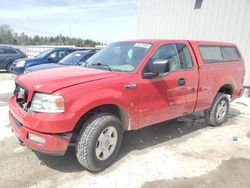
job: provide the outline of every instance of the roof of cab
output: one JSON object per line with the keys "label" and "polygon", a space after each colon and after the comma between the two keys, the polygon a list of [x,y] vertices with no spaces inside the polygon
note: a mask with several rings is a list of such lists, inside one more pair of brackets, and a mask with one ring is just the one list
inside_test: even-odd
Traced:
{"label": "roof of cab", "polygon": [[170,42],[178,42],[185,41],[189,42],[193,44],[197,44],[212,45],[226,45],[235,46],[235,44],[227,42],[215,41],[204,41],[194,40],[178,39],[138,39],[134,40],[129,40],[124,42],[136,42],[147,43],[151,43],[156,44],[154,43]]}

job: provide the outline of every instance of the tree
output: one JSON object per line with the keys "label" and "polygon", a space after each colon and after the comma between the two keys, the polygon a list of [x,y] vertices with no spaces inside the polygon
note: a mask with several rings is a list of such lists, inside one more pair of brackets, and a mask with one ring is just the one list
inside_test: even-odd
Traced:
{"label": "tree", "polygon": [[27,45],[29,42],[29,38],[23,31],[19,37],[18,38],[18,34],[15,35],[15,38],[17,38],[17,43],[19,43],[21,45]]}
{"label": "tree", "polygon": [[11,28],[7,25],[4,25],[0,27],[0,43],[7,44],[5,43],[9,43],[12,44],[13,42],[13,34],[12,34],[13,32]]}
{"label": "tree", "polygon": [[86,40],[79,38],[73,38],[66,36],[64,36],[61,34],[54,37],[52,36],[42,36],[36,35],[33,37],[29,36],[23,32],[20,35],[12,30],[8,25],[0,25],[0,44],[19,45],[75,45],[81,47],[95,47],[95,45],[100,45],[101,43],[97,41],[94,41],[90,39],[86,39]]}

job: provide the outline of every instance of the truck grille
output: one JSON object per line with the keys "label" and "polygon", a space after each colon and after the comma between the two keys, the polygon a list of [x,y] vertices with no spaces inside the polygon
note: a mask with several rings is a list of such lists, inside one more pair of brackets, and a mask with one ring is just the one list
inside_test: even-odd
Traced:
{"label": "truck grille", "polygon": [[16,83],[16,86],[14,92],[14,96],[16,97],[16,101],[20,107],[27,111],[27,104],[28,94],[28,90]]}

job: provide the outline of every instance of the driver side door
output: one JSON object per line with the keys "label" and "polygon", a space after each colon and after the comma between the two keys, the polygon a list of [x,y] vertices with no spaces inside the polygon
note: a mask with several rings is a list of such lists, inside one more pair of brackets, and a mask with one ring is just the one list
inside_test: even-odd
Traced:
{"label": "driver side door", "polygon": [[139,98],[138,108],[139,114],[139,128],[143,127],[164,121],[178,117],[183,115],[185,106],[185,82],[182,81],[183,73],[181,70],[180,61],[177,50],[176,45],[172,43],[173,44],[164,44],[159,47],[144,67],[143,72],[147,72],[149,67],[154,60],[168,60],[170,63],[170,72],[163,73],[154,78],[149,79],[145,79],[141,78],[139,82],[138,88],[140,93]]}

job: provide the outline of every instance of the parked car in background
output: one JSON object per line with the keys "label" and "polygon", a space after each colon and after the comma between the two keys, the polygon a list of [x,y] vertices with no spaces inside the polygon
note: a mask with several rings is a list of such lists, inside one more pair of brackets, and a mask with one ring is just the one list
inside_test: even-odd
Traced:
{"label": "parked car in background", "polygon": [[0,46],[0,69],[5,69],[10,72],[10,68],[13,62],[14,61],[18,59],[25,58],[27,57],[22,51],[16,48],[11,47],[7,46]]}
{"label": "parked car in background", "polygon": [[240,97],[243,92],[243,84],[245,72],[244,61],[236,45],[230,43],[182,40],[136,40],[132,41],[119,42],[111,44],[87,60],[86,66],[73,66],[47,70],[43,70],[16,77],[16,88],[9,102],[9,116],[12,127],[18,138],[27,146],[34,150],[52,155],[64,155],[69,146],[75,146],[76,156],[80,164],[90,171],[99,171],[111,165],[117,155],[122,142],[123,135],[125,131],[135,130],[198,111],[204,110],[204,116],[208,124],[212,126],[219,126],[226,120],[229,109],[230,101]]}
{"label": "parked car in background", "polygon": [[85,62],[86,60],[98,51],[99,50],[94,49],[92,50],[86,50],[76,51],[71,53],[62,59],[57,63],[51,63],[38,65],[26,68],[25,71],[25,73],[32,72],[45,69],[56,68],[66,66],[78,66]]}
{"label": "parked car in background", "polygon": [[52,48],[54,49],[50,49],[43,52],[33,58],[29,58],[21,59],[14,61],[11,67],[11,72],[15,74],[20,74],[24,73],[25,69],[29,67],[42,64],[55,63],[59,62],[60,60],[69,54],[80,49],[75,48]]}

